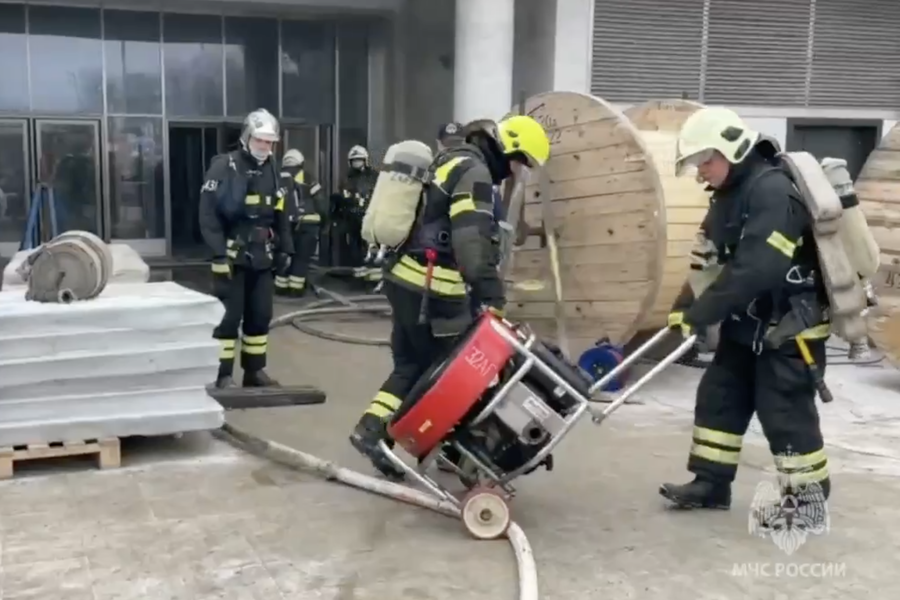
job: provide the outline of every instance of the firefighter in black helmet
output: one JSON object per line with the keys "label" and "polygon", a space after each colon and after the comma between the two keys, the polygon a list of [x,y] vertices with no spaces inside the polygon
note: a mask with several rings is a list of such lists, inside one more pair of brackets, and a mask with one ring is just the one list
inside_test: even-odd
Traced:
{"label": "firefighter in black helmet", "polygon": [[436,148],[439,153],[449,148],[457,147],[465,142],[462,136],[462,125],[456,122],[450,122],[440,126],[436,140]]}
{"label": "firefighter in black helmet", "polygon": [[263,387],[279,385],[265,373],[269,324],[273,310],[274,272],[283,277],[289,267],[293,248],[279,172],[272,156],[273,146],[279,139],[278,119],[262,108],[250,113],[244,121],[240,139],[241,148],[215,157],[211,162],[201,193],[199,220],[202,234],[213,255],[212,269],[215,295],[225,304],[225,315],[213,335],[220,343],[220,363],[216,384],[218,388],[234,387],[233,370],[239,329],[242,333],[240,348],[244,387]]}
{"label": "firefighter in black helmet", "polygon": [[285,200],[293,231],[293,244],[295,252],[289,271],[286,276],[279,276],[275,278],[276,293],[283,296],[298,297],[303,296],[308,287],[308,277],[311,262],[318,246],[320,227],[326,209],[323,205],[321,185],[305,172],[305,158],[299,150],[291,149],[284,154],[281,173],[287,191]]}
{"label": "firefighter in black helmet", "polygon": [[462,130],[465,143],[439,154],[432,165],[433,180],[426,188],[422,212],[405,244],[399,248],[385,267],[383,290],[392,308],[391,345],[394,367],[355,427],[350,439],[353,446],[371,459],[376,468],[389,477],[401,476],[378,449],[378,442],[386,437],[386,426],[420,377],[450,349],[455,339],[471,322],[472,316],[467,298],[467,285],[487,310],[501,314],[505,304],[505,291],[498,269],[499,252],[494,242],[497,225],[493,217],[493,187],[512,175],[511,163],[515,161],[538,167],[549,158],[550,146],[546,132],[536,120],[526,116],[512,116],[497,123],[485,120],[471,123]]}

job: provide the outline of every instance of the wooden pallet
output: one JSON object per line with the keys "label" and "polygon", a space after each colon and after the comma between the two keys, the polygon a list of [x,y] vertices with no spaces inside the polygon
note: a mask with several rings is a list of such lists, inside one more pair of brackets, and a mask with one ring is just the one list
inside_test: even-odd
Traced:
{"label": "wooden pallet", "polygon": [[15,462],[75,456],[96,455],[99,468],[104,469],[118,468],[121,464],[120,440],[117,436],[112,438],[94,439],[89,440],[20,445],[0,448],[0,480],[12,478],[14,471]]}

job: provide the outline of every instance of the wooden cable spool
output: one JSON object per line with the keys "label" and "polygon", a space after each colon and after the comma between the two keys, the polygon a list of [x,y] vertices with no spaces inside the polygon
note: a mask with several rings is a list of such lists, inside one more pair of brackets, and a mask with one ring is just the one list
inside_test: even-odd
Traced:
{"label": "wooden cable spool", "polygon": [[871,282],[878,297],[879,305],[871,311],[868,323],[870,337],[895,366],[900,367],[900,124],[894,126],[868,158],[855,183],[860,205],[880,249],[880,263],[879,271]]}
{"label": "wooden cable spool", "polygon": [[[551,140],[551,157],[545,168],[543,189],[550,193],[553,223],[549,225],[558,240],[564,318],[573,357],[605,337],[616,344],[623,344],[639,331],[665,327],[666,316],[688,273],[690,248],[708,206],[709,196],[693,178],[675,178],[674,163],[677,131],[686,118],[702,105],[682,100],[652,101],[622,112],[600,98],[572,92],[547,92],[531,97],[513,111],[532,116],[544,125]],[[556,333],[555,296],[548,252],[538,236],[532,236],[514,249],[508,278],[508,312],[512,318],[528,322],[540,334],[552,339]],[[525,190],[524,220],[533,231],[542,224],[541,184],[533,180]],[[547,282],[543,286],[532,285],[534,281]]]}

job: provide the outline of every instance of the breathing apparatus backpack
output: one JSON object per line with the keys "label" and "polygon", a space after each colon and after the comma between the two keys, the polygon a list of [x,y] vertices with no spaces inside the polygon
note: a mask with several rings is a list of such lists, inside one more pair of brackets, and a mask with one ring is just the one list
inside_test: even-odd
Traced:
{"label": "breathing apparatus backpack", "polygon": [[[878,270],[879,254],[877,244],[857,204],[847,207],[843,206],[839,190],[831,180],[849,181],[849,174],[844,178],[834,176],[835,167],[826,162],[823,167],[809,152],[788,152],[779,155],[783,167],[794,182],[812,218],[813,229],[824,287],[827,292],[830,308],[829,313],[834,333],[850,342],[865,340],[867,335],[866,323],[863,314],[868,305],[863,279],[874,274]],[[826,168],[833,172],[831,178],[826,172]]]}
{"label": "breathing apparatus backpack", "polygon": [[408,238],[415,224],[424,188],[432,180],[431,167],[434,157],[430,147],[420,141],[406,140],[390,146],[385,153],[384,164],[378,175],[369,204],[363,218],[361,232],[363,239],[370,244],[395,249],[402,245]]}

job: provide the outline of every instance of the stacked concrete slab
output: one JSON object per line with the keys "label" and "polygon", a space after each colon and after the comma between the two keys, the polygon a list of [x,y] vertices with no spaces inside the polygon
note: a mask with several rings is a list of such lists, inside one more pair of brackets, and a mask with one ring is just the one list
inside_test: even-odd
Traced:
{"label": "stacked concrete slab", "polygon": [[218,362],[218,348],[210,333],[222,316],[223,308],[216,299],[170,282],[110,284],[97,299],[65,305],[24,301],[24,289],[18,286],[0,292],[0,446],[100,438],[109,436],[158,435],[220,427],[223,421],[223,408],[206,394],[204,386],[214,379]]}

